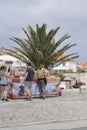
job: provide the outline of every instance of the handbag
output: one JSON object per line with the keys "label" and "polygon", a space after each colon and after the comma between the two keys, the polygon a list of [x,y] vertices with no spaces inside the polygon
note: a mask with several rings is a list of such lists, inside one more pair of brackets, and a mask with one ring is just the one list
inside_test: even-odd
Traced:
{"label": "handbag", "polygon": [[47,79],[45,77],[44,80],[45,85],[47,85]]}

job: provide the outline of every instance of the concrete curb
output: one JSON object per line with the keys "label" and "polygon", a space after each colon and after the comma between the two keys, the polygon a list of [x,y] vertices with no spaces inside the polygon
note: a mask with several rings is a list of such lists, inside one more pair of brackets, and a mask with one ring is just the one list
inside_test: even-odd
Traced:
{"label": "concrete curb", "polygon": [[29,123],[28,122],[26,123],[20,123],[22,122],[19,123],[15,122],[9,125],[7,124],[0,126],[0,128],[5,128],[10,127],[8,128],[15,127],[25,126],[36,125],[43,124],[56,123],[62,123],[60,122],[65,123],[75,121],[87,120],[87,117],[83,117],[85,118],[81,118],[69,120],[70,119],[64,120],[59,120],[61,121],[55,120],[51,120],[47,121],[37,122],[31,123],[33,122]]}

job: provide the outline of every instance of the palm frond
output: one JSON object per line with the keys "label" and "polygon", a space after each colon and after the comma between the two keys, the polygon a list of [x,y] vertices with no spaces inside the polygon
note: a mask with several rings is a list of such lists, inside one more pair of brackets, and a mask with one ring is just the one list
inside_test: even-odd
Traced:
{"label": "palm frond", "polygon": [[[30,60],[37,69],[38,63],[43,62],[45,67],[47,68],[51,67],[51,68],[56,65],[60,64],[66,60],[66,59],[69,60],[79,58],[78,53],[73,53],[65,55],[66,52],[73,47],[77,45],[78,44],[65,44],[64,41],[71,37],[67,34],[63,35],[60,39],[56,41],[54,37],[60,28],[60,26],[55,29],[51,29],[48,33],[46,32],[47,26],[48,25],[44,24],[40,27],[37,23],[35,31],[32,27],[28,25],[27,32],[23,27],[22,29],[26,36],[26,38],[24,39],[22,39],[15,37],[9,39],[11,40],[18,44],[18,47],[12,47],[17,51],[15,52],[11,51],[13,50],[8,50],[9,54],[19,59],[25,63],[29,60],[29,62]],[[64,42],[64,46],[63,44]]]}

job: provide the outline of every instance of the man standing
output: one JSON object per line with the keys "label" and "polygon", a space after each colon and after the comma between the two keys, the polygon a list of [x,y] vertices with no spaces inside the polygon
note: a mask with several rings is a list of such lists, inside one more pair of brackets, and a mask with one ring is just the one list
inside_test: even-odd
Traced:
{"label": "man standing", "polygon": [[37,72],[37,79],[40,93],[42,98],[45,99],[46,95],[45,94],[45,87],[47,83],[46,78],[47,72],[45,68],[44,68],[42,64],[40,64],[38,69]]}
{"label": "man standing", "polygon": [[34,69],[32,67],[31,63],[29,61],[27,64],[27,67],[25,75],[25,82],[24,89],[28,96],[28,100],[32,100],[32,89],[31,91],[32,84],[34,77]]}

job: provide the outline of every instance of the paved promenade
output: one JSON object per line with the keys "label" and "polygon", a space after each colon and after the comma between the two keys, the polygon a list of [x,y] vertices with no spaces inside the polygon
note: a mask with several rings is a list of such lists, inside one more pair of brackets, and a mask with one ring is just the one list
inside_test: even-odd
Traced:
{"label": "paved promenade", "polygon": [[0,101],[0,128],[5,127],[13,126],[17,126],[31,124],[48,123],[59,121],[79,120],[86,119],[87,119],[87,94],[81,94],[79,93],[79,89],[69,89],[71,90],[66,89],[68,90],[63,90],[63,93],[61,97],[55,97],[47,98],[44,100],[36,98],[31,101],[27,101],[23,99],[17,100],[11,100],[8,102],[4,102]]}
{"label": "paved promenade", "polygon": [[87,94],[81,94],[79,91],[79,89],[67,89],[62,91],[62,96],[56,97],[47,98],[44,100],[43,100],[39,98],[35,98],[31,100],[33,101],[27,101],[24,99],[11,100],[11,98],[8,102],[2,101],[0,101],[0,129],[2,128],[22,126],[34,124],[34,125],[39,124],[57,122],[69,121],[80,120],[86,120],[87,118]]}

